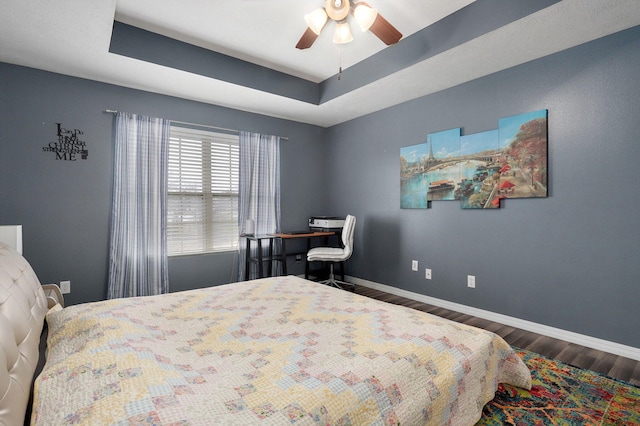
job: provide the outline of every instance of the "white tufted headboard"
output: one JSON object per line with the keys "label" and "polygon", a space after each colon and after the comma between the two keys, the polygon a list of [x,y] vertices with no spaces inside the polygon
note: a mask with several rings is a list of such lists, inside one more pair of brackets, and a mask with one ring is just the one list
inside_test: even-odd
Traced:
{"label": "white tufted headboard", "polygon": [[33,377],[38,362],[40,337],[43,327],[45,315],[47,311],[47,300],[37,277],[28,262],[12,248],[0,241],[0,425],[23,425]]}

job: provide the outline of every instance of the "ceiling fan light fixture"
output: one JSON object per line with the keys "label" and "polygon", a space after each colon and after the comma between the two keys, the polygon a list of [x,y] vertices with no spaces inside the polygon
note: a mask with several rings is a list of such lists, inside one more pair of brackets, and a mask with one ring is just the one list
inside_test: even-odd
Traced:
{"label": "ceiling fan light fixture", "polygon": [[363,32],[369,30],[375,21],[378,15],[377,9],[372,8],[367,5],[363,3],[357,3],[353,13],[354,13],[354,17]]}
{"label": "ceiling fan light fixture", "polygon": [[332,19],[338,22],[346,19],[349,13],[350,9],[350,0],[326,0],[325,5],[326,14]]}
{"label": "ceiling fan light fixture", "polygon": [[342,21],[337,23],[336,28],[334,33],[333,42],[336,44],[345,44],[351,42],[353,38],[349,25],[346,21]]}
{"label": "ceiling fan light fixture", "polygon": [[350,0],[325,0],[325,7],[317,9],[303,17],[307,23],[307,28],[295,47],[302,50],[306,49],[312,46],[319,36],[329,19],[336,22],[336,26],[333,38],[333,42],[337,44],[343,44],[351,42],[353,38],[348,22],[348,14],[352,14],[363,32],[368,30],[388,46],[400,41],[403,35],[374,8],[364,1]]}
{"label": "ceiling fan light fixture", "polygon": [[327,14],[323,8],[318,8],[304,16],[305,21],[310,29],[317,35],[319,35],[326,23],[328,18]]}

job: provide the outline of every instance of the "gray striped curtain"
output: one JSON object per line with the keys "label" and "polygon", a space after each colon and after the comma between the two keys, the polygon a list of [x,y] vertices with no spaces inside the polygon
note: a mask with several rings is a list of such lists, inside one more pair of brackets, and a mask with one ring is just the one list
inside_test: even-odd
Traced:
{"label": "gray striped curtain", "polygon": [[110,250],[108,288],[108,299],[152,295],[168,292],[168,267],[166,233],[167,177],[168,170],[167,161],[170,125],[170,121],[125,113],[117,113],[115,119],[115,149],[113,202],[110,235]]}
{"label": "gray striped curtain", "polygon": [[[239,232],[243,229],[245,221],[249,218],[255,222],[255,235],[273,233],[280,230],[280,137],[247,132],[240,132],[239,137],[240,150],[239,191]],[[245,280],[246,240],[241,238],[239,244],[238,281]],[[257,277],[255,271],[250,271],[251,278]],[[253,246],[254,256],[257,252]]]}

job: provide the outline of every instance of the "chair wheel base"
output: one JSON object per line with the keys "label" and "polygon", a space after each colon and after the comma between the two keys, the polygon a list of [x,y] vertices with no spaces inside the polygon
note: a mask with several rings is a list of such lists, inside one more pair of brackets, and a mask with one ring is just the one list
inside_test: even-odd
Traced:
{"label": "chair wheel base", "polygon": [[319,281],[320,284],[322,284],[338,288],[339,289],[344,290],[343,286],[347,286],[350,287],[350,291],[355,291],[355,284],[333,279],[326,279],[328,280]]}

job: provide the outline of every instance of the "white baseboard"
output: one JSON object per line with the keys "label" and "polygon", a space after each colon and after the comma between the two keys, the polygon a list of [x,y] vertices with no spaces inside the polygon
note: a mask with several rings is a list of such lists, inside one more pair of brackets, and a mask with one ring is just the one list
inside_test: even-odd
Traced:
{"label": "white baseboard", "polygon": [[352,283],[410,299],[488,320],[565,341],[635,360],[640,362],[640,349],[593,337],[532,322],[448,301],[400,289],[386,285],[346,275],[344,280]]}

